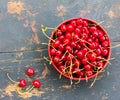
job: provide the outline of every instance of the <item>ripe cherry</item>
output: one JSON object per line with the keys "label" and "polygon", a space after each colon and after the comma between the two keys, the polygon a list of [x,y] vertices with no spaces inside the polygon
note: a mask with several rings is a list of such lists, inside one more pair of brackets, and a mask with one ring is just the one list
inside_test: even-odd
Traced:
{"label": "ripe cherry", "polygon": [[59,41],[63,41],[63,40],[65,37],[66,36],[62,35],[58,37]]}
{"label": "ripe cherry", "polygon": [[73,20],[69,23],[74,27],[78,26],[77,25],[75,20]]}
{"label": "ripe cherry", "polygon": [[73,32],[74,28],[70,23],[68,26],[67,24],[67,31],[69,32]]}
{"label": "ripe cherry", "polygon": [[66,60],[70,61],[71,60],[75,57],[71,54],[67,54],[69,55],[66,55]]}
{"label": "ripe cherry", "polygon": [[73,35],[69,32],[66,32],[65,37],[66,38],[70,40],[72,36]]}
{"label": "ripe cherry", "polygon": [[53,47],[58,48],[60,44],[60,42],[57,38],[57,40],[55,40],[52,44]]}
{"label": "ripe cherry", "polygon": [[90,61],[95,61],[96,59],[96,55],[94,53],[90,53],[89,56]]}
{"label": "ripe cherry", "polygon": [[83,24],[83,20],[84,19],[80,18],[76,20],[77,25],[82,25]]}
{"label": "ripe cherry", "polygon": [[53,58],[53,62],[56,63],[60,62],[59,61],[59,57],[55,56]]}
{"label": "ripe cherry", "polygon": [[98,39],[102,42],[105,41],[105,36],[102,36]]}
{"label": "ripe cherry", "polygon": [[36,88],[40,88],[41,86],[41,82],[38,80],[33,80],[32,85]]}
{"label": "ripe cherry", "polygon": [[109,55],[108,54],[108,49],[103,49],[102,51],[102,55],[105,56]]}
{"label": "ripe cherry", "polygon": [[79,67],[81,63],[80,64],[80,60],[77,60],[77,59],[73,61],[74,65],[77,67]]}
{"label": "ripe cherry", "polygon": [[74,68],[73,73],[74,75],[74,73],[77,74],[78,77],[83,77],[84,75],[84,74],[81,70],[80,68]]}
{"label": "ripe cherry", "polygon": [[68,38],[64,38],[63,41],[63,45],[66,45],[70,43],[70,40]]}
{"label": "ripe cherry", "polygon": [[56,51],[54,48],[51,48],[50,51],[50,53],[52,56],[55,55]]}
{"label": "ripe cherry", "polygon": [[83,48],[82,50],[84,54],[88,52],[88,49],[87,48]]}
{"label": "ripe cherry", "polygon": [[95,50],[96,46],[95,42],[92,42],[89,47],[92,51],[94,48]]}
{"label": "ripe cherry", "polygon": [[100,61],[98,63],[97,61],[97,66],[102,68],[103,67],[103,63],[104,62]]}
{"label": "ripe cherry", "polygon": [[61,28],[60,28],[62,32],[66,32],[67,28],[66,29],[66,25],[62,24],[64,25],[61,25]]}
{"label": "ripe cherry", "polygon": [[76,47],[76,44],[73,40],[70,45],[73,49],[74,48]]}
{"label": "ripe cherry", "polygon": [[86,76],[89,77],[93,75],[93,73],[90,69],[90,71],[86,71]]}
{"label": "ripe cherry", "polygon": [[97,48],[95,52],[98,56],[101,54],[101,49],[99,48]]}
{"label": "ripe cherry", "polygon": [[64,47],[61,43],[58,48],[58,50],[63,51],[64,49]]}
{"label": "ripe cherry", "polygon": [[65,66],[63,65],[59,66],[60,73],[61,71],[62,73],[65,69]]}
{"label": "ripe cherry", "polygon": [[109,46],[109,42],[107,41],[103,41],[102,44],[103,47],[108,47]]}
{"label": "ripe cherry", "polygon": [[80,51],[76,54],[79,59],[82,59],[84,55],[83,51]]}
{"label": "ripe cherry", "polygon": [[56,33],[58,37],[62,35],[63,34],[62,31],[58,30]]}
{"label": "ripe cherry", "polygon": [[99,38],[103,36],[103,32],[99,30],[98,31],[98,36]]}
{"label": "ripe cherry", "polygon": [[80,34],[81,30],[78,28],[77,27],[74,31],[75,34]]}
{"label": "ripe cherry", "polygon": [[82,64],[86,65],[88,62],[88,58],[86,57],[82,59]]}
{"label": "ripe cherry", "polygon": [[88,25],[88,23],[85,19],[82,24],[82,25],[87,27]]}
{"label": "ripe cherry", "polygon": [[93,31],[92,34],[95,38],[96,37],[98,36],[98,32],[97,31]]}
{"label": "ripe cherry", "polygon": [[84,69],[87,71],[93,70],[92,69],[91,65],[87,64],[88,65],[84,65]]}
{"label": "ripe cherry", "polygon": [[93,26],[92,25],[89,29],[91,33],[92,31],[92,33],[97,30],[97,27]]}
{"label": "ripe cherry", "polygon": [[26,80],[22,79],[20,80],[19,81],[19,87],[24,88],[27,84]]}
{"label": "ripe cherry", "polygon": [[67,45],[66,47],[65,45],[65,50],[69,52],[72,52],[72,50],[71,46]]}
{"label": "ripe cherry", "polygon": [[29,77],[30,76],[34,75],[35,72],[33,68],[27,68],[26,73]]}
{"label": "ripe cherry", "polygon": [[84,33],[88,34],[89,32],[88,28],[85,26],[82,28],[83,33]]}
{"label": "ripe cherry", "polygon": [[62,52],[58,50],[57,49],[56,54],[57,57],[62,56]]}

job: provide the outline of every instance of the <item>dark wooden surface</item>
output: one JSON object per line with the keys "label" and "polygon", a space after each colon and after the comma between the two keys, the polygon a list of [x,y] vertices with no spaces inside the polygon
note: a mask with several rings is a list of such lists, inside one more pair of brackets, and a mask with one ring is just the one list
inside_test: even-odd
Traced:
{"label": "dark wooden surface", "polygon": [[[108,65],[104,72],[99,75],[96,82],[92,88],[89,88],[90,84],[91,84],[92,80],[87,83],[83,81],[79,84],[74,84],[70,87],[70,80],[63,77],[59,80],[59,74],[55,71],[51,65],[42,58],[47,56],[47,46],[40,43],[46,42],[47,44],[48,40],[41,32],[40,27],[42,24],[48,26],[54,27],[64,20],[69,18],[76,17],[84,17],[92,19],[98,22],[105,21],[101,24],[105,28],[109,35],[111,40],[111,45],[115,45],[120,43],[120,0],[0,0],[0,100],[59,100],[115,100],[120,100],[120,84],[119,86],[120,80],[120,47],[112,49],[111,58],[116,58],[113,60],[111,60],[112,65]],[[22,78],[28,80],[28,85],[30,85],[32,79],[40,79],[42,83],[42,87],[38,90],[33,90],[33,93],[37,94],[28,94],[28,96],[24,95],[21,96],[16,93],[16,89],[18,89],[15,83],[11,84],[11,83],[5,74],[9,72],[12,78],[17,81]],[[25,75],[24,71],[25,71],[27,67],[32,67],[37,71],[34,77],[29,78]],[[49,37],[52,31],[48,31]]]}

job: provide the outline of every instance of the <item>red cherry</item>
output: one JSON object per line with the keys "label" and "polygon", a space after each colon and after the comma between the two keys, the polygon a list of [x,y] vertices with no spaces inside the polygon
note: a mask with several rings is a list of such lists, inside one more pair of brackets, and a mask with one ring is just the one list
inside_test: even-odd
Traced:
{"label": "red cherry", "polygon": [[85,26],[82,28],[83,33],[87,33],[88,35],[89,31],[88,28]]}
{"label": "red cherry", "polygon": [[62,52],[58,50],[57,49],[56,54],[57,57],[62,56]]}
{"label": "red cherry", "polygon": [[56,33],[58,37],[62,35],[63,34],[59,29]]}
{"label": "red cherry", "polygon": [[69,52],[72,52],[72,48],[68,45],[66,47],[65,45],[65,50]]}
{"label": "red cherry", "polygon": [[98,39],[102,42],[105,41],[105,36],[102,36]]}
{"label": "red cherry", "polygon": [[51,48],[50,51],[50,53],[52,56],[55,55],[56,51],[54,48]]}
{"label": "red cherry", "polygon": [[90,61],[95,61],[96,59],[96,55],[92,53],[90,53],[89,56]]}
{"label": "red cherry", "polygon": [[65,38],[70,39],[71,39],[72,35],[70,32],[66,32],[65,37]]}
{"label": "red cherry", "polygon": [[108,54],[108,49],[103,49],[102,51],[102,55],[105,56],[109,55]]}
{"label": "red cherry", "polygon": [[73,20],[69,23],[74,27],[78,26],[77,25],[75,20]]}
{"label": "red cherry", "polygon": [[82,59],[82,64],[86,65],[88,62],[88,58],[87,57]]}
{"label": "red cherry", "polygon": [[102,68],[103,67],[103,63],[104,62],[100,61],[98,63],[97,61],[97,66]]}
{"label": "red cherry", "polygon": [[109,42],[107,41],[103,41],[102,44],[103,47],[108,47],[109,46]]}
{"label": "red cherry", "polygon": [[30,76],[34,75],[35,72],[33,68],[27,68],[26,73],[29,77]]}
{"label": "red cherry", "polygon": [[73,32],[74,28],[70,23],[68,26],[67,24],[67,31],[69,32]]}
{"label": "red cherry", "polygon": [[99,30],[98,31],[98,36],[99,38],[103,36],[103,32]]}
{"label": "red cherry", "polygon": [[81,47],[79,44],[76,44],[76,48],[78,51]]}
{"label": "red cherry", "polygon": [[66,60],[70,61],[71,60],[75,57],[71,54],[67,54],[69,55],[66,55]]}
{"label": "red cherry", "polygon": [[101,49],[99,48],[97,48],[95,52],[98,56],[101,54]]}
{"label": "red cherry", "polygon": [[80,51],[76,54],[79,59],[82,59],[84,55],[83,51]]}
{"label": "red cherry", "polygon": [[58,48],[60,44],[60,41],[58,40],[54,40],[56,41],[52,43],[52,45],[53,47]]}
{"label": "red cherry", "polygon": [[72,48],[76,47],[76,44],[73,40],[70,45]]}
{"label": "red cherry", "polygon": [[62,24],[60,28],[62,32],[66,32],[67,28],[66,29],[66,25],[63,24],[63,26]]}
{"label": "red cherry", "polygon": [[98,62],[94,61],[90,63],[95,66],[98,64],[96,63]]}
{"label": "red cherry", "polygon": [[82,35],[82,39],[85,40],[88,38],[88,34],[84,33]]}
{"label": "red cherry", "polygon": [[93,26],[92,25],[89,29],[89,31],[93,33],[93,32],[97,30],[97,27]]}
{"label": "red cherry", "polygon": [[82,25],[83,24],[83,20],[84,19],[80,18],[76,20],[77,25]]}
{"label": "red cherry", "polygon": [[59,57],[55,56],[54,58],[53,56],[53,61],[54,63],[58,63],[59,61]]}
{"label": "red cherry", "polygon": [[81,30],[78,28],[77,27],[74,31],[75,34],[80,34]]}
{"label": "red cherry", "polygon": [[87,71],[92,70],[92,69],[91,65],[87,64],[88,65],[84,65],[84,69]]}
{"label": "red cherry", "polygon": [[77,54],[79,50],[77,49],[75,49],[73,53],[75,56]]}
{"label": "red cherry", "polygon": [[78,68],[74,68],[73,73],[77,74],[78,77],[83,77],[84,75],[85,74],[81,71],[82,70]]}
{"label": "red cherry", "polygon": [[70,40],[68,38],[64,38],[63,41],[63,45],[66,45],[70,43]]}
{"label": "red cherry", "polygon": [[61,35],[61,37],[60,35],[58,39],[61,41],[63,41],[64,37],[64,35]]}
{"label": "red cherry", "polygon": [[94,42],[93,41],[92,38],[88,38],[87,42],[88,41],[90,43]]}
{"label": "red cherry", "polygon": [[91,71],[86,71],[86,76],[89,77],[93,75],[93,72]]}
{"label": "red cherry", "polygon": [[98,31],[93,31],[92,33],[93,37],[97,37],[98,35]]}
{"label": "red cherry", "polygon": [[92,51],[94,48],[95,50],[96,46],[95,42],[92,42],[89,47]]}
{"label": "red cherry", "polygon": [[41,82],[38,80],[33,80],[32,85],[36,88],[40,88],[41,86]]}
{"label": "red cherry", "polygon": [[73,40],[76,41],[80,39],[80,38],[76,33],[73,37]]}
{"label": "red cherry", "polygon": [[22,79],[20,80],[19,81],[19,87],[24,88],[27,84],[26,80]]}
{"label": "red cherry", "polygon": [[84,54],[89,51],[88,50],[87,48],[83,48],[82,50]]}
{"label": "red cherry", "polygon": [[85,19],[83,22],[83,26],[86,26],[87,28],[88,24],[88,23]]}
{"label": "red cherry", "polygon": [[63,65],[59,66],[60,73],[61,71],[62,73],[65,69],[65,66]]}
{"label": "red cherry", "polygon": [[79,67],[80,65],[80,61],[78,60],[74,60],[73,62],[76,67]]}
{"label": "red cherry", "polygon": [[61,43],[58,48],[61,52],[62,51],[64,50],[64,47]]}

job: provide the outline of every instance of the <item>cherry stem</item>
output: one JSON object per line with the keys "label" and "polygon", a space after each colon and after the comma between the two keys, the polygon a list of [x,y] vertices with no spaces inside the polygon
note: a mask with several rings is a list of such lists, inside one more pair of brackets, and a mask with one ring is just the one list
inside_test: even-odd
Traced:
{"label": "cherry stem", "polygon": [[17,82],[13,80],[9,75],[9,73],[7,73],[7,76],[10,81],[14,83],[15,83]]}
{"label": "cherry stem", "polygon": [[52,61],[49,60],[48,57],[44,57],[46,56],[42,57],[47,61],[49,62],[50,65]]}
{"label": "cherry stem", "polygon": [[102,21],[97,24],[88,24],[92,26],[97,26],[103,23],[105,21]]}
{"label": "cherry stem", "polygon": [[99,69],[98,69],[95,77],[89,88],[92,88],[96,81],[97,80],[98,72]]}
{"label": "cherry stem", "polygon": [[56,48],[55,48],[51,45],[47,43],[40,43],[44,45],[49,45],[56,50]]}
{"label": "cherry stem", "polygon": [[46,29],[42,28],[42,32],[46,37],[54,42],[56,42],[48,36],[45,31],[48,29],[44,28]]}
{"label": "cherry stem", "polygon": [[79,84],[81,81],[81,75],[79,79],[75,84]]}
{"label": "cherry stem", "polygon": [[120,44],[116,44],[118,45],[107,47],[110,48],[115,48],[120,46]]}
{"label": "cherry stem", "polygon": [[33,85],[32,87],[27,90],[27,92],[31,92],[34,87]]}

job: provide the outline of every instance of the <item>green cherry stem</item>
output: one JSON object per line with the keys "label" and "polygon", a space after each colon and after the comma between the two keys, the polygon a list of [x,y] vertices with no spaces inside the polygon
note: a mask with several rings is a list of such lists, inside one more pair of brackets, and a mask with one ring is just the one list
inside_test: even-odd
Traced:
{"label": "green cherry stem", "polygon": [[14,83],[15,83],[17,82],[13,80],[9,75],[9,73],[7,73],[7,76],[10,81]]}

